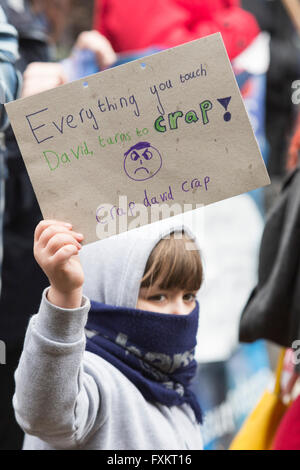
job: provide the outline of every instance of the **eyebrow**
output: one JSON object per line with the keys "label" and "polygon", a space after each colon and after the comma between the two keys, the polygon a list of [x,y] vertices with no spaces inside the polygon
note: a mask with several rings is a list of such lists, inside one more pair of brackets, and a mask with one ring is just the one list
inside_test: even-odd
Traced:
{"label": "eyebrow", "polygon": [[125,154],[124,152],[124,156],[128,156],[127,155],[134,150],[140,150],[142,149],[151,147],[151,144],[148,142],[140,142],[130,148]]}

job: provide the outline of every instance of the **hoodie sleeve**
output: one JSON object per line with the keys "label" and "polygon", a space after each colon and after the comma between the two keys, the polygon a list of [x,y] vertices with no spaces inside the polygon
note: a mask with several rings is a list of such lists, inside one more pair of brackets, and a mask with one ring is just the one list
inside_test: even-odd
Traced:
{"label": "hoodie sleeve", "polygon": [[84,371],[83,355],[85,348],[85,340],[84,329],[90,307],[90,301],[84,296],[80,308],[67,310],[52,305],[46,298],[47,288],[43,294],[41,305],[38,314],[32,317],[26,334],[24,348],[15,375],[16,389],[13,401],[17,421],[26,433],[36,436],[56,448],[77,448],[94,429],[96,425],[101,426],[100,399],[99,389],[93,377]]}

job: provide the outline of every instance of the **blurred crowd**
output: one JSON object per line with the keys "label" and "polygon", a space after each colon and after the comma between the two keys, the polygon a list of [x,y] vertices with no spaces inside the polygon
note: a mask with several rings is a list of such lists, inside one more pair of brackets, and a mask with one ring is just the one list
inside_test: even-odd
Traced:
{"label": "blurred crowd", "polygon": [[[5,80],[14,88],[1,99],[1,103],[20,97],[26,97],[66,83],[70,80],[70,69],[78,52],[89,51],[94,62],[95,72],[220,31],[230,59],[272,182],[270,187],[204,208],[204,216],[199,213],[199,242],[203,252],[205,268],[205,284],[200,294],[201,312],[197,351],[198,369],[194,387],[200,401],[209,409],[217,408],[226,402],[231,383],[245,382],[250,373],[259,371],[249,361],[240,341],[251,343],[261,338],[289,349],[299,333],[300,252],[299,247],[300,198],[299,185],[300,113],[300,33],[296,10],[287,8],[286,2],[279,0],[141,0],[99,0],[84,2],[72,0],[0,0],[5,22],[0,23],[0,66],[9,64],[11,77]],[[33,233],[42,215],[12,130],[5,121],[5,113],[3,109],[2,141],[0,164],[1,171],[0,228],[0,267],[2,280],[0,302],[0,338],[7,346],[7,364],[0,367],[0,449],[22,449],[23,433],[15,421],[11,402],[14,391],[14,373],[22,351],[25,332],[30,316],[38,310],[42,292],[49,282],[33,258]],[[258,349],[265,374],[256,387],[252,399],[256,400],[269,379],[274,357],[267,356],[265,344],[259,343]],[[227,448],[237,427],[230,427],[222,434],[207,438],[207,448]],[[9,35],[12,42],[5,62],[5,45],[1,40]],[[208,236],[201,238],[201,218],[204,217]],[[252,401],[244,411],[244,415],[250,412]],[[4,81],[0,68],[0,85]]]}

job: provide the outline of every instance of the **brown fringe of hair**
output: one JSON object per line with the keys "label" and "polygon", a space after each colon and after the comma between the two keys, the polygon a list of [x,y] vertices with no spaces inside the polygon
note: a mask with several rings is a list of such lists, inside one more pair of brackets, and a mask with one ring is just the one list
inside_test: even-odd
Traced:
{"label": "brown fringe of hair", "polygon": [[[183,231],[180,238],[174,238],[174,232],[172,232],[169,238],[162,238],[152,251],[148,259],[143,277],[141,283],[141,287],[150,287],[157,282],[159,282],[159,288],[166,290],[172,288],[190,291],[199,291],[203,280],[203,269],[200,254],[194,242]],[[186,249],[187,242],[189,245],[189,250]],[[192,246],[195,249],[191,250]]]}

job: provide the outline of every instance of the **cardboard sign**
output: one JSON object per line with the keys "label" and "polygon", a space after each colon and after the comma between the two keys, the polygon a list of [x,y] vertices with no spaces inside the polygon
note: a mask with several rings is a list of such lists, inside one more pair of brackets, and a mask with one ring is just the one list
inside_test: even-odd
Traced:
{"label": "cardboard sign", "polygon": [[242,193],[269,184],[269,179],[220,34],[218,33],[88,77],[28,98],[7,104],[6,108],[44,217],[71,222],[75,230],[84,233],[87,243],[115,234]]}

